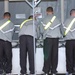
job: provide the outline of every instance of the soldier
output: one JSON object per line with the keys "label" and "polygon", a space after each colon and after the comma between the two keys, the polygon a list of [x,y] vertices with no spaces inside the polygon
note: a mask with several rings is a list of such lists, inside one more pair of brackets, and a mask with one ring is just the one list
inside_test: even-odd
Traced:
{"label": "soldier", "polygon": [[[21,70],[21,74],[26,74],[27,72],[26,63],[27,65],[27,52],[28,54],[29,62],[29,66],[30,74],[34,74],[35,72],[34,59],[34,44],[33,40],[34,36],[33,31],[33,16],[31,16],[33,15],[29,16],[29,18],[22,23],[20,27],[19,37],[20,47],[20,62]],[[35,29],[36,29],[36,28],[35,27]],[[36,31],[35,30],[35,32],[36,32]]]}
{"label": "soldier", "polygon": [[54,16],[53,8],[52,7],[48,7],[46,10],[47,16],[45,16],[45,18],[41,21],[40,28],[40,33],[43,37],[44,41],[43,45],[44,44],[43,48],[44,56],[44,61],[43,72],[47,74],[49,74],[49,72],[50,70],[52,74],[55,74],[57,72],[56,67],[57,69],[58,59],[58,43],[60,36],[61,38],[60,27],[61,23],[59,21],[56,16]]}
{"label": "soldier", "polygon": [[[12,68],[12,45],[11,45],[13,33],[14,27],[13,23],[10,21],[11,14],[9,12],[5,12],[4,15],[4,19],[0,21],[0,74],[2,74],[5,70],[6,74],[9,74],[10,75]],[[4,61],[4,59],[5,59],[5,60]]]}
{"label": "soldier", "polygon": [[62,32],[64,36],[64,40],[66,40],[66,47],[65,45],[66,49],[66,68],[68,73],[71,74],[74,72],[75,62],[75,9],[72,9],[70,12],[70,16],[65,22],[63,26]]}

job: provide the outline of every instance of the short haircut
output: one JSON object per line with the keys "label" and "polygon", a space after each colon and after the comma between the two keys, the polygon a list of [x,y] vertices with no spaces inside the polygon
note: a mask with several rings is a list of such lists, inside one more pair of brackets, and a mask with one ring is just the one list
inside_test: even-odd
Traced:
{"label": "short haircut", "polygon": [[5,11],[4,16],[10,16],[11,18],[11,14],[9,12],[6,12]]}
{"label": "short haircut", "polygon": [[53,12],[53,8],[51,7],[47,7],[46,11],[49,12]]}
{"label": "short haircut", "polygon": [[27,18],[29,19],[33,18],[33,15],[31,15]]}
{"label": "short haircut", "polygon": [[70,12],[70,14],[71,16],[74,11],[75,13],[75,9],[72,9]]}

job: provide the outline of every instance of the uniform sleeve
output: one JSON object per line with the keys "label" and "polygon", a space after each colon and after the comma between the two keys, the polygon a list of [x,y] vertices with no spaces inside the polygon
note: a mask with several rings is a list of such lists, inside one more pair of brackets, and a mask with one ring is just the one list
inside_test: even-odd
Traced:
{"label": "uniform sleeve", "polygon": [[37,25],[36,29],[37,39],[39,39],[40,35],[39,29],[39,25]]}
{"label": "uniform sleeve", "polygon": [[11,23],[11,27],[10,30],[7,30],[13,35],[15,32],[15,27],[13,23]]}
{"label": "uniform sleeve", "polygon": [[13,23],[11,23],[11,27],[10,28],[7,32],[14,32],[15,27]]}
{"label": "uniform sleeve", "polygon": [[39,25],[39,28],[40,36],[43,36],[44,31],[44,27],[42,23],[41,24],[42,20]]}
{"label": "uniform sleeve", "polygon": [[60,27],[62,36],[64,36],[65,28],[64,30],[64,26],[63,23]]}
{"label": "uniform sleeve", "polygon": [[13,23],[12,22],[11,29],[13,29],[14,31],[15,27]]}
{"label": "uniform sleeve", "polygon": [[61,28],[63,37],[65,34],[65,32],[70,22],[70,20],[68,19],[62,24]]}
{"label": "uniform sleeve", "polygon": [[65,37],[65,32],[69,24],[70,20],[68,19],[62,24],[61,28],[63,37],[64,35]]}

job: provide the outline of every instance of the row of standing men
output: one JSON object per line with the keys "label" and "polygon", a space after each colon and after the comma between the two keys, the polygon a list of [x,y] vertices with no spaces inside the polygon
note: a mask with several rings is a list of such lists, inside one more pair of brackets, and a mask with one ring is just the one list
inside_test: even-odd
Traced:
{"label": "row of standing men", "polygon": [[[67,70],[68,74],[70,74],[75,72],[75,64],[74,66],[75,62],[75,33],[75,9],[72,9],[70,12],[70,17],[66,20],[64,24],[61,24],[61,23],[58,19],[54,14],[53,8],[52,7],[48,7],[46,10],[47,15],[38,23],[38,25],[35,24],[35,39],[39,39],[40,37],[40,35],[43,40],[43,44],[44,62],[43,70],[44,74],[49,74],[51,71],[51,74],[56,74],[57,72],[58,58],[58,46],[59,40],[62,36],[63,38],[66,42],[65,46],[66,50],[65,49],[66,53],[66,72]],[[30,74],[35,74],[34,57],[35,57],[34,54],[34,44],[33,40],[34,36],[33,31],[33,16],[30,16],[28,19],[21,23],[20,27],[19,36],[19,40],[20,46],[19,44],[20,50],[20,63],[21,69],[20,73],[23,75],[27,73],[27,67],[26,69],[27,59],[27,53],[28,51],[29,65]],[[7,75],[9,74],[10,75],[10,74],[12,70],[12,45],[11,45],[13,33],[14,33],[14,25],[10,20],[11,14],[9,12],[5,12],[4,15],[4,19],[0,21],[0,74],[3,74],[4,71]],[[36,18],[34,18],[34,19],[36,23]]]}

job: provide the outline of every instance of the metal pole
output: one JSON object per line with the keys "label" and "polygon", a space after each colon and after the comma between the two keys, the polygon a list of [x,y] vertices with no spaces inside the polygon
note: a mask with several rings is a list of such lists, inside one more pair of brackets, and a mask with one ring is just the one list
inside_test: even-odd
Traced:
{"label": "metal pole", "polygon": [[37,0],[39,1],[35,0],[38,1],[34,3],[37,3],[33,6],[36,7],[41,1],[42,0]]}
{"label": "metal pole", "polygon": [[35,68],[34,66],[35,70],[35,75],[36,75],[36,59],[35,50],[36,50],[35,43],[36,45],[35,40],[35,8],[41,1],[42,0],[37,0],[39,1],[36,0],[37,1],[36,4],[34,0],[33,1],[33,31],[34,37],[33,41],[34,43],[34,62]]}
{"label": "metal pole", "polygon": [[35,5],[35,0],[32,0],[32,6],[31,4],[28,0],[24,0],[33,8],[33,33],[34,37],[33,37],[34,49],[34,63],[35,75],[36,75],[36,60],[35,49],[36,49],[35,46],[35,7],[36,7],[38,3],[40,3],[41,0],[38,0]]}
{"label": "metal pole", "polygon": [[35,60],[36,60],[35,49],[36,49],[35,44],[35,21],[34,10],[35,7],[34,6],[35,6],[34,1],[35,0],[33,0],[33,33],[34,37],[33,38],[34,48],[34,63],[35,75],[36,75],[36,63],[35,65],[36,61]]}
{"label": "metal pole", "polygon": [[27,0],[25,0],[27,3],[28,4],[33,8],[33,5]]}
{"label": "metal pole", "polygon": [[9,1],[8,0],[4,0],[4,10],[5,12],[9,12]]}
{"label": "metal pole", "polygon": [[64,0],[61,0],[61,21],[63,25],[64,19]]}

